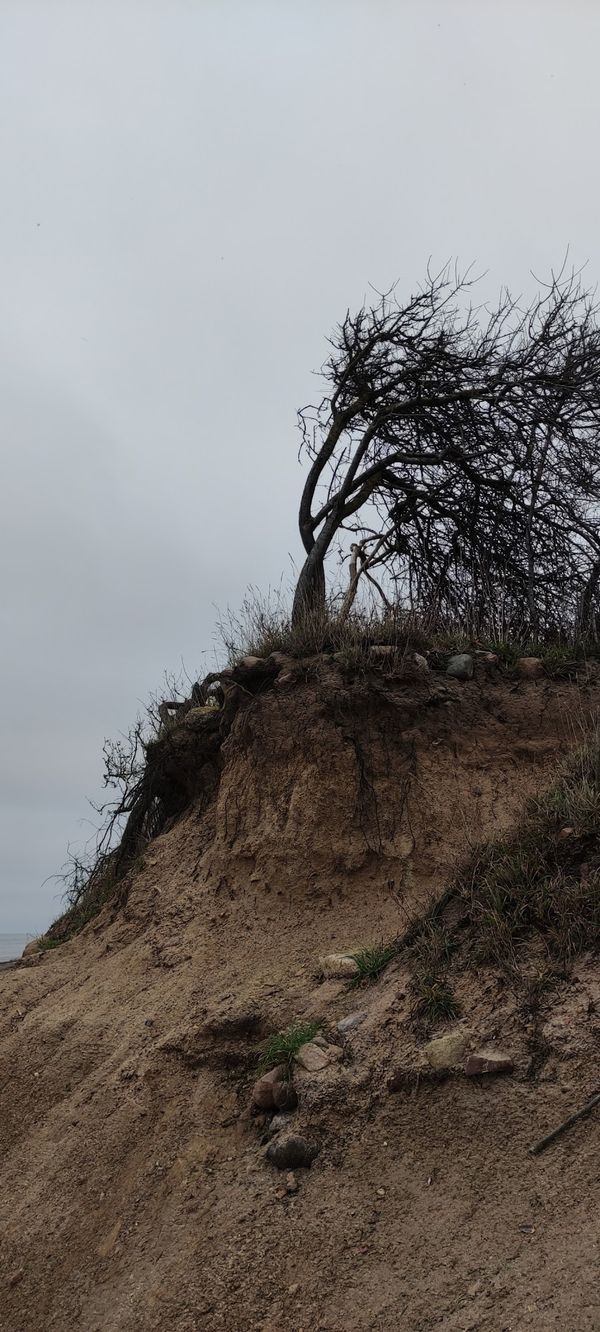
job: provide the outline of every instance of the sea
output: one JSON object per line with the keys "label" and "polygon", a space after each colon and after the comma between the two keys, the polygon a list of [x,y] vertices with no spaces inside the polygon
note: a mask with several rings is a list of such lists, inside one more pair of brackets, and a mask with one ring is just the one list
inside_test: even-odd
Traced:
{"label": "sea", "polygon": [[14,933],[10,934],[6,933],[0,933],[0,963],[20,957],[27,942],[34,936],[30,934]]}

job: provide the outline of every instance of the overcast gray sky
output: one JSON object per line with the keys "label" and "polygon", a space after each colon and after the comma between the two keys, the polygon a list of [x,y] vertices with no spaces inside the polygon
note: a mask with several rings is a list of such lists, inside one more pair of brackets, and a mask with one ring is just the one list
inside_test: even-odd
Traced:
{"label": "overcast gray sky", "polygon": [[300,551],[294,523],[302,473],[298,464],[294,409],[312,396],[328,330],[368,289],[398,280],[408,294],[429,258],[479,262],[494,286],[528,287],[531,267],[542,273],[561,261],[567,244],[594,284],[600,273],[598,177],[600,10],[597,0],[112,0],[1,0],[0,412],[2,421],[1,818],[0,930],[41,930],[58,913],[57,886],[41,882],[62,864],[68,843],[86,839],[87,797],[99,794],[102,740],[125,729],[150,691],[183,660],[191,674],[212,668],[216,605],[238,605],[248,584],[275,586]]}

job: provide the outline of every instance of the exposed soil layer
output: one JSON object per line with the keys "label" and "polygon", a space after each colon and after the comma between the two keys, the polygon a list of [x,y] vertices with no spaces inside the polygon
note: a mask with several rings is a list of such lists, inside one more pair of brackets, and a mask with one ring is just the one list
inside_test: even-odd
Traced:
{"label": "exposed soil layer", "polygon": [[[491,970],[463,974],[458,985],[461,1019],[473,1048],[496,1043],[514,1058],[515,1075],[497,1079],[429,1076],[412,1014],[408,971],[401,955],[374,986],[358,991],[315,974],[318,955],[396,937],[474,843],[509,827],[599,709],[600,687],[594,675],[576,684],[443,681],[375,677],[352,683],[330,665],[310,679],[243,696],[210,767],[196,737],[203,727],[191,711],[171,740],[165,778],[187,792],[187,809],[150,847],[112,906],[69,942],[0,975],[0,1030],[0,1327],[3,1332],[185,1332],[200,1329],[278,1332],[454,1329],[597,1329],[600,1325],[597,1261],[600,1122],[591,1116],[534,1159],[527,1147],[597,1090],[600,969],[585,957],[535,1020],[523,1016],[508,982]],[[337,1020],[359,1007],[368,1016],[345,1040],[342,1060],[320,1073],[297,1076],[300,1104],[293,1120],[321,1149],[311,1169],[297,1171],[298,1193],[286,1193],[286,1177],[265,1159],[267,1124],[247,1114],[258,1041],[293,1022],[316,1019],[334,1040]]]}

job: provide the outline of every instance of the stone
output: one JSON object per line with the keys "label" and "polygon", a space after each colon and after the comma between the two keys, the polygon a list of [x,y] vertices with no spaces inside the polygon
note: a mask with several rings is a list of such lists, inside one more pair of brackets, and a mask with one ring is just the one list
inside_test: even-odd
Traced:
{"label": "stone", "polygon": [[415,652],[413,655],[413,663],[420,674],[426,674],[430,672],[430,667],[428,661],[422,654]]}
{"label": "stone", "polygon": [[279,1169],[289,1171],[301,1168],[309,1168],[319,1152],[318,1146],[313,1142],[297,1134],[289,1133],[272,1140],[266,1150],[266,1155],[269,1161]]}
{"label": "stone", "polygon": [[572,826],[566,826],[559,830],[557,835],[557,839],[559,842],[563,842],[571,838],[575,833],[575,828]]}
{"label": "stone", "polygon": [[369,649],[369,655],[376,658],[383,659],[389,658],[395,654],[397,650],[395,646],[391,645],[371,645]]}
{"label": "stone", "polygon": [[464,1055],[469,1039],[470,1033],[464,1030],[451,1031],[444,1036],[431,1040],[423,1049],[430,1066],[437,1069],[451,1068],[459,1064]]}
{"label": "stone", "polygon": [[285,685],[296,682],[297,676],[294,670],[286,669],[280,672],[274,682],[277,687],[285,686]]}
{"label": "stone", "polygon": [[542,659],[535,657],[520,657],[516,664],[517,672],[521,678],[532,679],[540,678],[544,673],[544,668]]}
{"label": "stone", "polygon": [[272,663],[279,667],[284,667],[282,666],[290,664],[294,661],[289,655],[278,651],[273,651],[267,659],[269,663]]}
{"label": "stone", "polygon": [[473,657],[469,654],[456,654],[451,657],[447,665],[446,674],[447,675],[460,680],[468,680],[473,677],[474,669],[474,662]]}
{"label": "stone", "polygon": [[249,655],[244,657],[239,661],[238,666],[248,669],[252,669],[263,663],[264,659],[263,657]]}
{"label": "stone", "polygon": [[304,1044],[298,1051],[295,1057],[295,1061],[303,1068],[309,1072],[316,1072],[324,1068],[331,1062],[328,1053],[312,1041]]}
{"label": "stone", "polygon": [[319,958],[319,969],[322,976],[327,979],[349,979],[359,975],[359,967],[357,962],[349,954],[333,953]]}
{"label": "stone", "polygon": [[493,652],[485,650],[477,650],[475,653],[477,664],[481,664],[487,669],[495,667],[499,664],[499,658],[497,654]]}
{"label": "stone", "polygon": [[509,1073],[514,1072],[514,1065],[511,1058],[499,1051],[492,1050],[490,1051],[482,1051],[472,1054],[467,1058],[464,1068],[465,1075],[469,1077],[476,1076]]}
{"label": "stone", "polygon": [[340,1020],[337,1024],[337,1030],[343,1037],[349,1032],[353,1030],[364,1022],[368,1015],[367,1011],[358,1011],[350,1014]]}
{"label": "stone", "polygon": [[260,1077],[254,1085],[252,1093],[252,1105],[259,1110],[268,1110],[277,1108],[274,1095],[276,1085],[284,1081],[286,1070],[284,1065],[279,1065]]}
{"label": "stone", "polygon": [[286,1192],[289,1194],[296,1194],[299,1190],[299,1184],[293,1171],[288,1171],[286,1178]]}

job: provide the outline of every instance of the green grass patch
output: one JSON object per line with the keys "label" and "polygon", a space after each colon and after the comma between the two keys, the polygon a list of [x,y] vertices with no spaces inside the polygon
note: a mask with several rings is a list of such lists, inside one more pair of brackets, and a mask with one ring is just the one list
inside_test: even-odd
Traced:
{"label": "green grass patch", "polygon": [[258,1047],[258,1073],[264,1073],[277,1066],[284,1065],[289,1076],[291,1072],[294,1059],[301,1047],[315,1037],[320,1029],[320,1025],[318,1022],[292,1025],[283,1031],[272,1035]]}
{"label": "green grass patch", "polygon": [[395,942],[387,945],[382,943],[348,954],[356,963],[359,969],[358,975],[350,982],[353,987],[375,982],[388,964],[398,954],[398,946]]}

